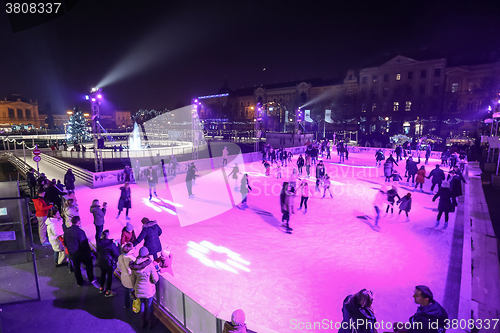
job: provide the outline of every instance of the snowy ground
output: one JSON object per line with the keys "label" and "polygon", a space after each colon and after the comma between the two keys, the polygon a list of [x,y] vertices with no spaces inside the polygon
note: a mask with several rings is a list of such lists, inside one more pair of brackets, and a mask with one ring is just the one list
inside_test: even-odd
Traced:
{"label": "snowy ground", "polygon": [[[425,180],[424,193],[412,192],[413,201],[410,222],[406,223],[403,214],[399,219],[389,216],[382,218],[379,224],[380,228],[375,228],[373,220],[358,218],[367,215],[373,217],[375,213],[372,204],[377,188],[384,183],[383,168],[375,168],[372,154],[352,153],[349,160],[339,166],[336,154],[326,162],[327,173],[331,176],[333,198],[314,195],[309,199],[307,214],[297,210],[300,197],[296,197],[295,212],[291,217],[290,225],[294,230],[292,235],[287,234],[279,227],[281,216],[278,197],[282,182],[288,179],[291,168],[285,168],[283,179],[265,177],[260,163],[239,164],[240,170],[248,173],[252,190],[249,195],[248,207],[233,207],[232,203],[239,203],[241,196],[234,188],[234,180],[225,178],[231,171],[235,161],[230,162],[227,169],[202,172],[193,187],[194,199],[188,199],[183,174],[169,180],[169,190],[161,180],[157,192],[160,198],[149,202],[147,184],[132,184],[132,206],[130,216],[137,233],[141,230],[141,218],[145,216],[156,220],[163,229],[162,243],[169,246],[174,258],[173,269],[175,278],[183,282],[185,293],[220,310],[220,317],[228,319],[235,308],[242,308],[246,312],[248,324],[255,323],[283,333],[295,331],[300,323],[328,321],[340,322],[342,302],[345,296],[364,288],[371,289],[375,295],[374,309],[378,321],[405,321],[417,310],[412,297],[415,285],[422,284],[429,286],[439,302],[443,303],[456,215],[451,213],[449,229],[435,228],[437,202],[433,203],[429,194],[430,180]],[[112,238],[119,238],[121,230],[127,221],[123,216],[116,220],[119,185],[95,190],[79,185],[76,191],[84,228],[90,240],[95,233],[89,208],[94,198],[109,202],[105,228],[111,229]],[[229,249],[232,256],[240,265],[217,266],[216,262],[226,262],[227,255],[213,250],[197,259],[192,248],[205,249],[194,244],[205,241]],[[62,174],[42,162],[39,169],[50,178],[61,178]],[[398,193],[403,196],[410,190],[407,186],[400,186]],[[429,173],[437,162],[432,159],[426,169]],[[404,161],[396,168],[404,175]],[[315,178],[310,178],[312,190]]]}

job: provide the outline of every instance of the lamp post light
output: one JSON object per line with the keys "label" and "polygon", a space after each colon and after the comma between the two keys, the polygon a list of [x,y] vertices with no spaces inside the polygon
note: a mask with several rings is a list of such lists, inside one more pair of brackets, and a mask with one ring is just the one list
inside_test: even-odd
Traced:
{"label": "lamp post light", "polygon": [[98,144],[101,134],[101,127],[99,123],[100,115],[100,106],[102,97],[102,89],[96,87],[92,88],[90,94],[86,96],[86,100],[90,100],[91,104],[91,115],[93,134],[94,154],[95,168],[96,172],[103,172],[102,154],[102,150],[98,149]]}

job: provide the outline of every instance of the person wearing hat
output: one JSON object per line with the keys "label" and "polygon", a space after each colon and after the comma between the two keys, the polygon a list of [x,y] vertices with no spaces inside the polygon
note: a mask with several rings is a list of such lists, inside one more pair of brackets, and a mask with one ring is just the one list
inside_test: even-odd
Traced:
{"label": "person wearing hat", "polygon": [[231,318],[231,322],[225,322],[224,327],[222,333],[245,333],[248,331],[247,330],[245,322],[245,314],[243,310],[239,309],[236,309],[232,314]]}
{"label": "person wearing hat", "polygon": [[120,279],[122,284],[126,290],[124,296],[124,308],[132,310],[132,291],[134,287],[131,277],[132,271],[129,266],[131,262],[135,262],[136,258],[132,252],[133,247],[133,243],[122,243],[122,254],[118,258],[118,265],[120,272]]}
{"label": "person wearing hat", "polygon": [[132,243],[137,239],[134,229],[133,225],[131,223],[127,222],[126,226],[122,229],[121,240],[120,244],[122,244],[122,246],[129,242]]}
{"label": "person wearing hat", "polygon": [[161,241],[160,241],[159,237],[162,233],[162,229],[159,226],[156,221],[150,221],[148,218],[144,217],[141,221],[143,225],[141,232],[136,240],[132,242],[135,248],[138,244],[144,240],[144,247],[146,247],[155,260],[158,258],[158,252],[162,251]]}
{"label": "person wearing hat", "polygon": [[432,200],[434,203],[436,199],[439,198],[437,219],[435,227],[439,226],[441,217],[444,212],[445,218],[444,229],[446,229],[448,225],[449,215],[450,212],[454,212],[457,205],[456,200],[450,188],[450,182],[444,181],[441,186],[441,188],[435,196],[434,196]]}
{"label": "person wearing hat", "polygon": [[445,328],[448,323],[448,315],[445,309],[433,298],[433,294],[429,287],[422,285],[416,285],[413,296],[415,303],[419,305],[415,314],[409,318],[410,329],[405,329],[405,324],[400,322],[393,323],[394,332],[406,332],[410,333],[425,332],[445,332]]}
{"label": "person wearing hat", "polygon": [[73,173],[71,168],[69,168],[66,173],[64,177],[64,183],[67,190],[75,190],[75,186],[74,184],[76,179]]}
{"label": "person wearing hat", "polygon": [[408,213],[410,212],[412,202],[411,193],[407,193],[406,195],[396,202],[399,204],[399,208],[398,219],[402,211],[405,211],[406,215],[406,222],[408,222],[410,221]]}
{"label": "person wearing hat", "polygon": [[113,240],[109,238],[109,230],[103,230],[101,237],[97,242],[97,247],[98,257],[97,264],[101,271],[100,282],[100,293],[105,293],[105,297],[113,297],[117,293],[111,290],[113,273],[116,268],[117,261],[120,254],[120,250]]}
{"label": "person wearing hat", "polygon": [[154,325],[153,304],[153,299],[156,293],[156,283],[158,282],[159,278],[158,274],[149,255],[150,253],[147,247],[142,247],[139,251],[139,255],[135,262],[130,262],[129,267],[132,272],[131,277],[132,283],[134,287],[135,296],[141,300],[141,307],[143,328],[149,325],[150,330]]}
{"label": "person wearing hat", "polygon": [[106,213],[107,202],[102,203],[104,204],[102,208],[100,207],[100,203],[98,199],[94,199],[90,208],[90,211],[93,215],[96,232],[95,238],[97,243],[100,238],[104,225],[104,217]]}
{"label": "person wearing hat", "polygon": [[227,147],[225,146],[222,152],[222,164],[223,166],[227,165],[227,161],[228,153]]}

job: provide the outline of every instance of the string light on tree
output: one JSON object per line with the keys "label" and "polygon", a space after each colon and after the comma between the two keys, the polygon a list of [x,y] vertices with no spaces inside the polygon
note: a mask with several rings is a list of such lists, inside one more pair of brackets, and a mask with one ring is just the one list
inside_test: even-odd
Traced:
{"label": "string light on tree", "polygon": [[69,141],[75,142],[86,141],[91,139],[90,134],[86,125],[86,120],[82,111],[76,106],[73,110],[68,122],[67,132],[68,132]]}

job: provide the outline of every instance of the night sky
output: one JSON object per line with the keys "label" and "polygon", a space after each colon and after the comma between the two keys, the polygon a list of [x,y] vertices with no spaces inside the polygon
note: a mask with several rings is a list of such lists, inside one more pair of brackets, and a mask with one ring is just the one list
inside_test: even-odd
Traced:
{"label": "night sky", "polygon": [[238,1],[229,2],[215,1],[192,2],[186,1],[137,1],[85,0],[59,18],[28,30],[13,33],[5,13],[0,14],[0,97],[17,92],[26,98],[37,99],[42,112],[47,102],[51,103],[53,112],[62,113],[78,104],[85,109],[90,108],[82,98],[93,86],[101,84],[106,100],[105,108],[122,107],[134,110],[141,108],[172,109],[189,103],[191,97],[217,93],[226,78],[230,89],[301,79],[316,78],[330,79],[344,76],[347,69],[377,64],[389,55],[412,54],[425,48],[425,53],[440,56],[481,53],[500,49],[500,7],[498,1],[345,1]]}

